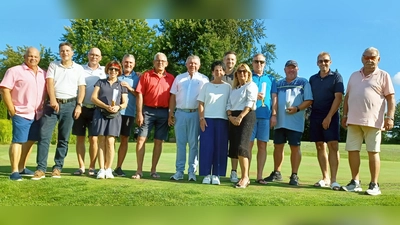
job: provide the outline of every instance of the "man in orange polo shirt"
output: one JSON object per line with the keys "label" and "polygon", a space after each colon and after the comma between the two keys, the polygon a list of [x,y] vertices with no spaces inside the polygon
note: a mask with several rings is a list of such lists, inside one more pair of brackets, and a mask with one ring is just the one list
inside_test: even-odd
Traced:
{"label": "man in orange polo shirt", "polygon": [[161,177],[156,173],[156,168],[161,154],[163,141],[166,140],[168,133],[168,122],[169,106],[170,90],[174,80],[174,76],[168,73],[165,69],[168,65],[166,54],[160,52],[155,55],[153,63],[154,69],[147,71],[141,76],[136,90],[138,94],[136,103],[137,111],[137,123],[140,128],[139,129],[136,148],[137,164],[136,174],[131,177],[134,179],[140,179],[143,175],[143,163],[145,152],[145,142],[153,127],[155,125],[153,154],[152,159],[152,166],[150,172],[150,176],[153,178],[157,178]]}

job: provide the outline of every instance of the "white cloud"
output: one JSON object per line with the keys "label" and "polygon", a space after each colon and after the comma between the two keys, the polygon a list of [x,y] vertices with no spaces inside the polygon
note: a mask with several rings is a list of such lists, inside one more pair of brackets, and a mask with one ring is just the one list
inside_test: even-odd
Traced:
{"label": "white cloud", "polygon": [[400,72],[397,72],[394,76],[392,80],[394,84],[400,85]]}

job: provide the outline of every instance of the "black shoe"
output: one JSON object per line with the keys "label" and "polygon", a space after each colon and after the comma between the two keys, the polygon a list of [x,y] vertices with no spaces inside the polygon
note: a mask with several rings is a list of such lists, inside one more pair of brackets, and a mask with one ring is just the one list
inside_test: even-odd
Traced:
{"label": "black shoe", "polygon": [[299,179],[297,175],[296,174],[292,174],[290,178],[289,185],[293,185],[298,186],[299,185],[298,180]]}
{"label": "black shoe", "polygon": [[116,168],[113,172],[114,174],[121,177],[125,177],[126,175],[125,174],[119,166],[118,168]]}
{"label": "black shoe", "polygon": [[275,171],[271,172],[270,176],[264,178],[265,181],[270,182],[277,181],[281,181],[283,180],[282,177],[281,173],[278,171]]}

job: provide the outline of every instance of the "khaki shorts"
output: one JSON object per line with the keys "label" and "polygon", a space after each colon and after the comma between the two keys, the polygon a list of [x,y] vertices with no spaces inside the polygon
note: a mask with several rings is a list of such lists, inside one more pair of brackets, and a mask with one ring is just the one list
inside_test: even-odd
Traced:
{"label": "khaki shorts", "polygon": [[347,150],[345,151],[357,151],[361,150],[361,145],[362,147],[363,140],[365,140],[366,148],[367,152],[380,152],[381,136],[381,131],[380,129],[371,127],[355,125],[348,125],[347,132],[346,145],[345,149]]}

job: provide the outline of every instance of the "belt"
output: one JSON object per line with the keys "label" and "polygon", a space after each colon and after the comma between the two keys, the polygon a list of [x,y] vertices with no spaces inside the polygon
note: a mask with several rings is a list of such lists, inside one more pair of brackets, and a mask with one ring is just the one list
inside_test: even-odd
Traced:
{"label": "belt", "polygon": [[96,105],[94,104],[83,104],[83,107],[91,109],[96,107]]}
{"label": "belt", "polygon": [[154,109],[170,109],[167,107],[162,107],[154,106],[156,107],[146,106],[145,104],[145,108],[146,107]]}
{"label": "belt", "polygon": [[197,112],[198,109],[197,108],[193,109],[180,109],[178,108],[177,110],[184,112],[190,113],[195,112]]}
{"label": "belt", "polygon": [[70,102],[76,101],[76,97],[72,98],[66,99],[56,99],[57,102],[63,104]]}

